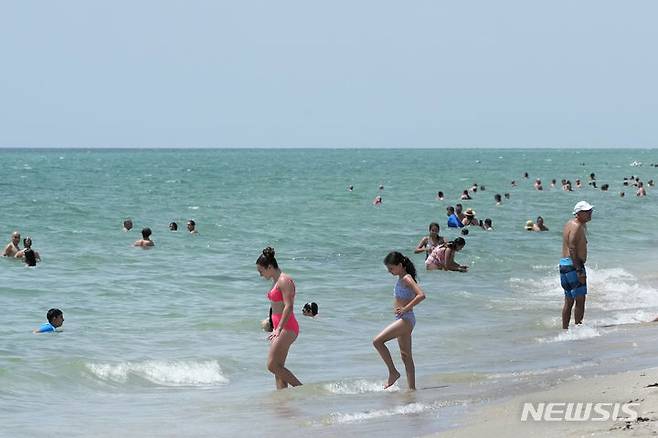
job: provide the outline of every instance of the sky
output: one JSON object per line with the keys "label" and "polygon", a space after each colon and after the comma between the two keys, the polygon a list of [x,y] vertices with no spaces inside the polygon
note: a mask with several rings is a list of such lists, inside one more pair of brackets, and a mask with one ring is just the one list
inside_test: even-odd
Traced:
{"label": "sky", "polygon": [[0,147],[519,147],[658,147],[658,25],[658,3],[652,0],[616,1],[599,0],[507,1],[285,1],[116,0],[110,1],[69,0],[51,1],[3,1],[0,22]]}

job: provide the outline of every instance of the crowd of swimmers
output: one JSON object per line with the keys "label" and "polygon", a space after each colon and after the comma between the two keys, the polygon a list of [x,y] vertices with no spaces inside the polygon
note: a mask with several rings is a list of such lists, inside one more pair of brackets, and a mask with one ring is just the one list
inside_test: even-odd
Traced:
{"label": "crowd of swimmers", "polygon": [[[384,388],[392,386],[401,376],[392,359],[387,342],[397,339],[409,390],[415,390],[415,366],[412,354],[412,333],[416,324],[414,308],[427,297],[418,283],[416,269],[412,261],[400,252],[392,251],[384,258],[383,263],[390,274],[397,278],[393,291],[393,308],[394,320],[373,338],[373,345],[389,371]],[[301,381],[286,366],[287,353],[301,331],[293,310],[296,290],[294,279],[280,268],[273,248],[267,246],[256,259],[256,269],[260,276],[272,281],[272,287],[266,295],[271,304],[268,318],[262,322],[263,329],[269,333],[270,346],[268,351],[267,368],[274,376],[277,389],[302,385]],[[573,308],[575,324],[581,324],[584,316],[587,287],[585,264],[587,257],[586,225],[592,218],[593,206],[584,200],[574,206],[573,217],[564,227],[562,253],[559,265],[560,280],[564,293],[564,304],[562,312],[563,329],[568,329]],[[429,226],[429,234],[421,239],[415,249],[414,253],[425,253],[425,264],[427,271],[438,270],[467,272],[469,267],[456,262],[455,255],[465,247],[466,241],[462,236],[448,241],[440,234],[440,224],[432,222]],[[478,220],[473,209],[467,208],[464,212],[461,204],[447,207],[448,227],[462,229],[462,234],[466,234],[467,227],[478,227],[488,231],[493,230],[492,219]],[[32,267],[40,258],[38,253],[31,248],[31,238],[25,238],[20,249],[20,233],[14,231],[10,243],[5,247],[3,255],[20,259]],[[53,307],[47,313],[47,322],[33,332],[40,333],[59,331],[64,321],[63,312]],[[529,220],[524,228],[529,231],[549,231],[540,215],[535,222]],[[633,184],[637,189],[637,196],[646,196],[646,189],[638,177],[624,178],[624,185]],[[153,246],[150,228],[143,228],[142,239],[135,241],[134,246],[146,247]],[[318,314],[318,304],[308,302],[302,309],[302,315],[314,317]],[[463,192],[460,200],[470,200],[479,189],[476,183]],[[197,234],[195,221],[191,220],[187,223],[188,233]],[[134,227],[131,219],[123,221],[123,231],[129,231]],[[591,173],[588,184],[596,189],[595,174]],[[563,180],[563,190],[572,191],[570,181]],[[535,179],[534,188],[541,191],[543,187],[540,179]],[[381,195],[377,195],[372,204],[382,205]],[[173,221],[169,226],[170,231],[177,231],[178,225]],[[498,206],[502,201],[502,195],[496,194],[494,199]],[[439,191],[436,198],[443,200],[445,195]],[[576,178],[576,188],[582,187],[581,181]],[[653,181],[648,181],[647,186],[653,186]],[[551,186],[555,186],[556,180],[551,180]],[[484,191],[486,187],[480,186],[479,190]],[[517,186],[516,181],[512,181],[512,186]],[[348,190],[352,191],[354,187],[349,185]],[[505,198],[509,200],[509,194],[505,193]],[[526,171],[524,178],[529,177]]]}
{"label": "crowd of swimmers", "polygon": [[[151,240],[152,230],[148,227],[144,227],[141,231],[142,238],[135,241],[133,246],[137,247],[148,248],[152,247],[156,244]],[[191,219],[187,221],[187,230],[189,234],[198,234],[198,230],[196,228],[196,222]],[[128,232],[133,228],[133,223],[132,219],[128,218],[123,221],[123,231]],[[171,222],[169,225],[169,230],[172,232],[178,232],[178,224],[175,222]]]}

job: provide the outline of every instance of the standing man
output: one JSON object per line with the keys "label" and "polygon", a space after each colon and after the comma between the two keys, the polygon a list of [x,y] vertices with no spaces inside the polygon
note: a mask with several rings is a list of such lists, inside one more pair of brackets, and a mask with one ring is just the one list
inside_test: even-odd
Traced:
{"label": "standing man", "polygon": [[565,296],[562,317],[563,329],[568,329],[570,321],[572,308],[575,302],[574,320],[575,324],[581,324],[584,315],[587,290],[585,265],[587,257],[586,223],[591,221],[593,206],[585,201],[580,201],[575,206],[573,212],[574,218],[566,223],[563,230],[562,257],[560,261],[560,277]]}

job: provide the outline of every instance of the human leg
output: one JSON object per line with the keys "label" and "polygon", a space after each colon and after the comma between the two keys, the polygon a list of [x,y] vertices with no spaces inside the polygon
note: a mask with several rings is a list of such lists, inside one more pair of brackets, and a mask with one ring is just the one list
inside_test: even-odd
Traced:
{"label": "human leg", "polygon": [[564,303],[562,311],[562,325],[565,330],[569,328],[569,324],[571,317],[572,308],[574,304],[574,299],[569,296],[565,294]]}
{"label": "human leg", "polygon": [[277,389],[281,389],[285,388],[289,385],[293,386],[299,386],[302,384],[291,371],[285,367],[285,363],[288,353],[290,347],[297,337],[296,333],[290,330],[283,330],[272,342],[269,353],[267,366],[268,370],[275,375],[276,381]]}
{"label": "human leg", "polygon": [[400,350],[401,357],[405,367],[407,378],[408,386],[410,390],[415,390],[415,366],[412,355],[412,342],[411,331],[408,332],[410,333],[402,335],[397,338]]}
{"label": "human leg", "polygon": [[373,339],[373,345],[379,353],[388,368],[389,376],[385,388],[387,388],[395,383],[395,382],[400,376],[394,364],[389,351],[385,344],[386,342],[410,332],[406,323],[401,319],[399,319],[389,325],[379,334]]}
{"label": "human leg", "polygon": [[575,324],[581,324],[584,316],[585,308],[586,295],[580,295],[575,298],[574,320]]}

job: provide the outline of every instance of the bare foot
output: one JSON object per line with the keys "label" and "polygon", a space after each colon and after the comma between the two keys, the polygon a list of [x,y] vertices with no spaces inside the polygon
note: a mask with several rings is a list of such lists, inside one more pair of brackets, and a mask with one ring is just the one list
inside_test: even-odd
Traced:
{"label": "bare foot", "polygon": [[387,383],[384,387],[384,389],[388,388],[394,384],[399,378],[400,377],[400,373],[396,371],[393,374],[389,373],[389,377]]}

